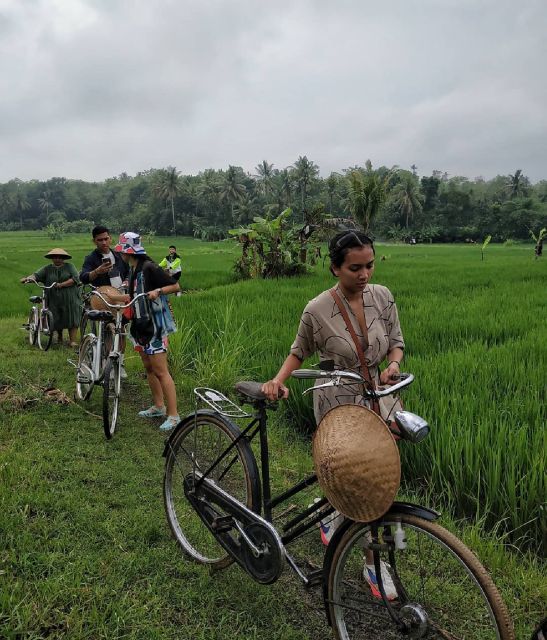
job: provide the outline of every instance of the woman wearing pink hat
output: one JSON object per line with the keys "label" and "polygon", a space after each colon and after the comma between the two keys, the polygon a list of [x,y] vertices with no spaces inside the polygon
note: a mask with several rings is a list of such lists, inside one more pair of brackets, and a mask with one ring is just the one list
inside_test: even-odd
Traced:
{"label": "woman wearing pink hat", "polygon": [[152,393],[153,405],[139,412],[139,417],[150,418],[165,418],[159,430],[167,431],[176,426],[180,420],[177,409],[177,402],[175,385],[169,371],[167,357],[168,335],[177,330],[166,298],[166,294],[177,293],[180,289],[180,285],[148,257],[137,233],[127,232],[120,235],[119,242],[114,249],[130,267],[129,294],[125,300],[128,301],[141,293],[148,293],[147,298],[141,298],[136,302],[133,312],[130,333],[135,350],[139,353],[146,371],[148,383]]}

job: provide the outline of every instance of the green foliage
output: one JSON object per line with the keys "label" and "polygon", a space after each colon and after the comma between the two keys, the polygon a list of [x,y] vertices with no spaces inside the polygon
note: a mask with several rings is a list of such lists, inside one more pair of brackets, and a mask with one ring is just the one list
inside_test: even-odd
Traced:
{"label": "green foliage", "polygon": [[12,180],[0,186],[0,222],[4,230],[35,230],[47,228],[53,211],[63,211],[69,224],[87,220],[108,225],[116,233],[125,229],[152,230],[159,234],[177,234],[212,240],[222,237],[230,228],[249,225],[257,214],[269,220],[288,208],[293,208],[296,223],[310,223],[316,211],[321,210],[333,218],[350,217],[376,237],[388,237],[389,230],[398,227],[406,228],[407,237],[414,237],[423,242],[477,242],[490,232],[493,242],[502,242],[511,237],[517,241],[530,239],[530,229],[540,229],[547,226],[547,179],[532,185],[521,169],[508,176],[499,176],[487,181],[480,177],[473,180],[460,176],[450,177],[441,171],[419,178],[414,171],[383,167],[373,169],[370,161],[323,178],[319,174],[319,167],[306,156],[301,156],[290,166],[279,169],[265,159],[257,166],[254,176],[231,164],[227,169],[207,169],[196,175],[183,175],[174,167],[143,171],[132,177],[124,173],[97,183],[55,177],[45,181]]}
{"label": "green foliage", "polygon": [[[287,573],[274,586],[258,586],[236,567],[214,575],[183,558],[165,524],[161,494],[164,438],[153,424],[136,418],[136,412],[150,403],[140,359],[128,349],[125,362],[130,375],[123,388],[119,429],[112,441],[105,442],[100,420],[100,395],[95,393],[83,409],[73,403],[58,405],[44,399],[38,387],[52,384],[70,396],[74,387],[74,371],[66,364],[67,350],[54,346],[46,353],[31,349],[19,324],[26,314],[32,287],[18,284],[16,276],[42,265],[50,243],[44,233],[0,233],[0,332],[0,384],[13,385],[18,396],[30,403],[21,411],[13,403],[0,403],[0,530],[3,534],[0,561],[0,627],[5,637],[220,638],[231,640],[329,637],[330,630],[321,614],[321,600],[312,590],[303,597],[300,584]],[[529,247],[490,245],[488,261],[478,266],[475,246],[390,246],[388,261],[378,261],[374,280],[388,286],[396,297],[407,346],[404,368],[416,374],[416,382],[405,395],[405,407],[424,416],[432,426],[431,436],[418,446],[400,443],[405,485],[400,499],[427,504],[442,511],[442,524],[461,536],[491,571],[516,623],[516,637],[527,639],[544,612],[545,590],[541,543],[545,480],[543,471],[546,359],[539,346],[547,343],[544,263],[529,260]],[[303,278],[230,282],[230,266],[238,250],[234,243],[205,243],[185,238],[176,243],[183,260],[182,286],[192,291],[172,301],[179,331],[170,338],[170,361],[178,391],[180,414],[193,410],[192,389],[197,382],[215,380],[226,392],[239,376],[264,380],[276,373],[297,331],[299,317],[306,302],[333,283],[327,269],[319,266]],[[299,395],[305,384],[291,379],[289,401],[271,415],[272,474],[276,490],[284,489],[311,470],[310,443],[296,431],[311,414],[311,398]],[[89,234],[64,238],[77,268],[92,246]],[[161,258],[172,238],[156,238],[151,257]],[[519,314],[508,314],[517,289],[520,303]],[[305,537],[307,548],[321,547],[318,535]],[[463,516],[454,522],[449,513]]]}
{"label": "green foliage", "polygon": [[288,220],[292,214],[292,210],[288,208],[276,217],[270,220],[260,217],[255,217],[253,222],[247,228],[233,229],[228,232],[241,244],[242,254],[235,264],[234,270],[238,279],[255,278],[273,278],[296,275],[305,272],[306,268],[299,258],[300,246],[293,228],[288,227]]}
{"label": "green foliage", "polygon": [[493,236],[489,235],[484,239],[481,249],[481,260],[484,260],[484,251],[491,241],[492,237]]}

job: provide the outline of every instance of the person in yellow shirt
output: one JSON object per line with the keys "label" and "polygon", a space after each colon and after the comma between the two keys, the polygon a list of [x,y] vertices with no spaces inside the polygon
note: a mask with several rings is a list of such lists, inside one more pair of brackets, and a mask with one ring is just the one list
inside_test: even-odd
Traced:
{"label": "person in yellow shirt", "polygon": [[[169,245],[169,253],[158,265],[165,270],[177,283],[181,276],[182,272],[182,266],[180,256],[176,252],[176,247],[173,245]],[[177,294],[177,296],[182,296],[180,290]]]}

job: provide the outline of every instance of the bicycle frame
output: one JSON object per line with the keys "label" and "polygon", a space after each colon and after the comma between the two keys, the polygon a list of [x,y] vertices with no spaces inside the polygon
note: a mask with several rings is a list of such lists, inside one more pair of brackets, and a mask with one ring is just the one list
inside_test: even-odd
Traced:
{"label": "bicycle frame", "polygon": [[[261,499],[257,515],[262,516],[269,523],[273,523],[273,510],[305,489],[317,483],[317,477],[315,473],[304,478],[282,493],[272,496],[269,457],[269,446],[267,428],[267,418],[268,400],[256,400],[252,403],[255,410],[253,414],[243,411],[219,392],[204,388],[198,388],[194,390],[196,398],[194,419],[197,419],[198,411],[197,404],[198,398],[207,404],[218,414],[231,418],[251,418],[250,422],[242,429],[239,435],[195,481],[195,490],[199,487],[225,459],[229,457],[240,441],[245,440],[250,444],[258,435],[260,446],[260,468],[259,473],[261,489]],[[284,547],[302,536],[327,517],[333,514],[335,510],[324,497],[298,513],[282,527],[281,543]],[[299,370],[294,377],[303,378],[330,378],[330,381],[314,388],[343,384],[344,379],[353,383],[362,380],[360,375],[352,372],[331,372],[312,370]],[[322,570],[311,571],[307,576],[299,567],[285,548],[285,553],[289,566],[307,586],[322,575]],[[404,374],[398,383],[385,390],[368,392],[371,396],[376,393],[378,397],[391,394],[409,385],[413,380],[412,374]],[[171,444],[169,439],[164,450],[164,456]]]}

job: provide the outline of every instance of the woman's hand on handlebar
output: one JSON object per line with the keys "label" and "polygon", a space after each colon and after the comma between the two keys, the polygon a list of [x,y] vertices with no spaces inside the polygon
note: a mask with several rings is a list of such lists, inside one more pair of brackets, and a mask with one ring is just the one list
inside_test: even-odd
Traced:
{"label": "woman's hand on handlebar", "polygon": [[286,399],[289,394],[289,389],[282,383],[275,379],[271,380],[263,384],[261,389],[262,391],[270,401],[276,401],[279,399]]}
{"label": "woman's hand on handlebar", "polygon": [[392,362],[380,373],[380,383],[383,385],[393,385],[400,381],[399,380],[400,368],[397,362]]}

